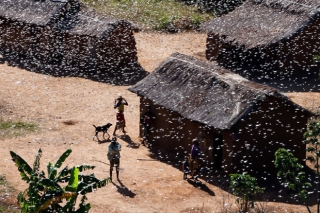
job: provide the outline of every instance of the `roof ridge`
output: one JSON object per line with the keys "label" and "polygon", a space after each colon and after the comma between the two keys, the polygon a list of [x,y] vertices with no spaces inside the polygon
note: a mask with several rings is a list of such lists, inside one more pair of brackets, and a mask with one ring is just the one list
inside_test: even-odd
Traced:
{"label": "roof ridge", "polygon": [[[207,70],[205,69],[208,69],[204,67],[196,64],[190,61],[185,60],[177,57],[170,56],[167,58],[175,59],[189,64],[193,64],[195,66],[199,68]],[[257,88],[255,88],[249,85],[245,84],[241,84],[242,86],[246,87],[251,89],[249,90],[256,91],[256,94],[262,93],[263,94],[268,94],[268,92]],[[217,76],[220,77],[221,80],[229,85],[227,80],[231,80],[225,76],[224,76],[216,72],[211,72],[213,76]],[[226,70],[227,71],[228,71],[230,75],[236,75],[240,77],[243,81],[240,81],[243,82],[244,81],[247,82],[251,82],[247,79],[246,79],[239,75],[230,71]],[[208,63],[208,62],[203,61],[203,62]],[[230,79],[234,81],[236,80]],[[240,83],[239,84],[241,83],[239,82],[236,83]]]}
{"label": "roof ridge", "polygon": [[[288,2],[294,4],[309,8],[313,8],[311,7],[313,6],[304,4],[296,2],[295,2],[292,0],[280,0],[283,1]],[[267,3],[269,0],[266,0]]]}
{"label": "roof ridge", "polygon": [[[303,8],[304,12],[305,12],[309,13],[314,14],[314,11],[316,11],[320,12],[319,10],[320,6],[316,7],[318,6],[313,5],[313,2],[308,2],[310,3],[309,5],[304,3],[300,3],[294,0],[265,0],[265,6],[270,7],[272,8],[274,3],[276,5],[278,4],[285,8],[292,7],[298,7]],[[287,12],[291,12],[293,11],[289,9]],[[295,10],[294,8],[293,12]],[[262,0],[261,1],[262,3]]]}

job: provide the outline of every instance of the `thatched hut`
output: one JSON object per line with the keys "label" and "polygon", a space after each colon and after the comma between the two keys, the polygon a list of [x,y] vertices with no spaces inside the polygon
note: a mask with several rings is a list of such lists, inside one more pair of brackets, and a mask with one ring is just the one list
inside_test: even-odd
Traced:
{"label": "thatched hut", "polygon": [[319,35],[320,31],[319,27],[320,23],[319,14],[320,2],[317,0],[302,1],[298,0],[247,0],[233,11],[224,16],[218,17],[203,24],[200,29],[208,33],[206,51],[206,56],[208,60],[216,60],[225,66],[236,70],[240,68],[239,74],[250,77],[279,78],[307,77],[312,75],[317,78],[319,69],[315,65],[313,58],[316,54],[319,54],[320,39]]}
{"label": "thatched hut", "polygon": [[40,1],[32,0],[8,0],[0,4],[0,18],[2,21],[0,28],[4,35],[1,39],[1,49],[5,58],[18,64],[23,67],[55,75],[64,76],[81,76],[115,84],[129,84],[143,78],[147,74],[138,63],[136,44],[134,39],[133,32],[137,29],[134,25],[127,21],[104,16],[91,9],[87,8],[77,0],[63,0],[59,1],[45,0]]}
{"label": "thatched hut", "polygon": [[0,52],[2,56],[6,58],[9,62],[13,63],[13,61],[19,61],[23,62],[27,57],[36,58],[40,56],[38,48],[39,40],[41,40],[42,34],[46,26],[50,26],[55,17],[61,15],[62,11],[66,4],[65,2],[38,1],[30,0],[6,0],[0,2]]}
{"label": "thatched hut", "polygon": [[143,115],[147,105],[151,107],[155,119],[152,125],[153,129],[149,140],[181,156],[187,155],[190,151],[192,139],[197,137],[202,141],[201,148],[209,165],[213,165],[217,169],[222,169],[227,172],[248,172],[254,175],[258,173],[268,175],[275,175],[275,168],[272,162],[276,150],[281,147],[291,150],[301,163],[306,156],[306,147],[302,144],[303,134],[306,130],[307,121],[313,115],[309,111],[297,105],[284,95],[273,88],[250,81],[221,67],[215,63],[201,61],[190,56],[175,53],[170,56],[158,67],[146,77],[135,85],[130,87],[129,91],[137,94],[140,98],[141,115]]}

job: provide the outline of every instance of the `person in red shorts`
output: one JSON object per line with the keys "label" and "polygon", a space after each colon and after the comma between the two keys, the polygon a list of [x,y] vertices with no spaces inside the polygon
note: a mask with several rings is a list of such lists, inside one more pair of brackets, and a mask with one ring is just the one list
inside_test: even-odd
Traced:
{"label": "person in red shorts", "polygon": [[116,123],[115,128],[113,134],[114,136],[116,132],[119,129],[121,129],[124,134],[126,133],[125,129],[124,129],[126,125],[124,116],[123,111],[119,111],[116,115]]}

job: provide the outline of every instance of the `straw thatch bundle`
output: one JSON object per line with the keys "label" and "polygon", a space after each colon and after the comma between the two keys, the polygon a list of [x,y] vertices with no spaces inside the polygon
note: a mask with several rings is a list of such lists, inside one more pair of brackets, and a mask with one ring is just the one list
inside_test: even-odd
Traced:
{"label": "straw thatch bundle", "polygon": [[224,42],[230,42],[248,49],[258,46],[263,46],[271,44],[292,36],[310,23],[314,21],[319,17],[320,3],[318,0],[247,0],[247,1],[230,13],[221,17],[218,17],[205,23],[201,27],[202,30],[210,34],[214,34],[224,37]]}
{"label": "straw thatch bundle", "polygon": [[120,20],[113,17],[108,16],[104,16],[98,13],[94,10],[83,6],[81,7],[73,7],[72,5],[68,5],[68,13],[60,19],[58,21],[55,25],[55,28],[61,31],[64,31],[72,34],[85,35],[100,37],[103,36],[107,36],[107,34],[120,24],[126,24],[126,26],[130,28],[132,25],[132,29],[136,29],[130,22],[124,20]]}
{"label": "straw thatch bundle", "polygon": [[121,84],[131,84],[144,77],[147,73],[140,65],[137,60],[137,54],[136,45],[133,34],[137,27],[129,22],[100,14],[94,10],[87,7],[78,0],[2,0],[0,3],[0,33],[0,53],[5,60],[10,64],[19,66],[22,68],[52,75],[65,76],[82,76],[96,80],[110,83]]}
{"label": "straw thatch bundle", "polygon": [[47,0],[43,1],[27,0],[1,0],[0,7],[0,17],[11,20],[23,22],[31,24],[35,24],[41,26],[47,25],[51,22],[54,17],[59,15],[63,7],[65,7],[68,1],[53,1]]}
{"label": "straw thatch bundle", "polygon": [[271,96],[290,106],[294,106],[303,109],[296,105],[285,96],[273,88],[249,81],[240,76],[220,67],[216,63],[205,62],[192,57],[177,53],[174,53],[169,57],[154,71],[135,85],[129,88],[129,91],[133,92],[152,101],[156,105],[162,106],[167,109],[178,113],[183,117],[191,120],[200,122],[218,129],[229,129],[253,108],[257,102],[262,101]]}

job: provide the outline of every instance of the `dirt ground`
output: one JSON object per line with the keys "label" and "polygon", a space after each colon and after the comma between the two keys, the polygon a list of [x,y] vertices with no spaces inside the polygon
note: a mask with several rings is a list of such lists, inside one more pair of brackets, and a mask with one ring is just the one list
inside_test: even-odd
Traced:
{"label": "dirt ground", "polygon": [[[115,123],[115,111],[113,107],[114,98],[120,95],[127,99],[129,106],[124,110],[127,124],[127,136],[118,134],[118,139],[122,146],[120,182],[116,180],[105,187],[89,194],[89,201],[93,206],[91,212],[96,213],[114,212],[129,213],[156,213],[165,212],[169,213],[186,212],[221,212],[221,210],[235,207],[234,199],[216,184],[211,184],[202,179],[200,185],[194,185],[192,181],[183,180],[181,170],[177,168],[180,163],[158,161],[156,156],[163,156],[167,154],[156,150],[152,150],[140,145],[140,140],[138,136],[139,114],[139,100],[137,96],[127,90],[128,86],[114,86],[79,78],[59,78],[38,74],[0,64],[0,116],[6,120],[33,122],[39,124],[40,130],[35,134],[1,141],[0,157],[0,175],[5,174],[10,184],[20,191],[26,190],[27,186],[20,178],[19,173],[12,160],[9,153],[10,149],[20,155],[31,165],[39,148],[43,151],[41,168],[46,172],[46,166],[49,161],[54,163],[57,159],[66,149],[71,148],[73,152],[64,164],[72,166],[84,163],[95,165],[94,173],[100,179],[109,177],[109,167],[106,152],[109,141],[101,143],[93,140],[94,128],[91,124],[102,125],[108,122]],[[178,52],[204,58],[206,34],[188,33],[173,35],[145,33],[141,32],[135,35],[137,43],[139,62],[148,71],[152,71],[167,57],[174,52]],[[311,109],[317,109],[320,105],[320,93],[289,93],[292,100]],[[264,206],[277,212],[306,212],[305,207],[283,203],[270,202]],[[114,129],[113,125],[109,131],[110,135]]]}

